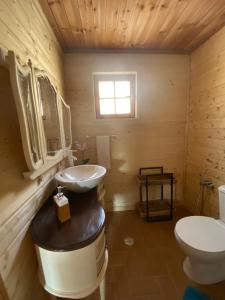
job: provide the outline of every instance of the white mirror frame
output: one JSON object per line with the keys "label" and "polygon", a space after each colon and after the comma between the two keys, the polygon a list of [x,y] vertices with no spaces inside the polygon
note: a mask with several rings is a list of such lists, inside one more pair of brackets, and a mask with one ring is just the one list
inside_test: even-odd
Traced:
{"label": "white mirror frame", "polygon": [[[70,107],[64,100],[60,94],[59,96],[59,100],[61,107],[60,112],[61,110],[61,121],[62,119],[61,123],[63,128],[62,127],[63,137],[63,145],[64,149],[68,149],[67,150],[71,149],[72,145],[72,136],[71,119],[71,111]],[[69,146],[66,146],[66,134],[64,128],[63,110],[63,109],[63,104],[69,112],[69,131],[70,141]]]}
{"label": "white mirror frame", "polygon": [[32,69],[31,63],[30,65],[21,66],[18,61],[13,51],[9,51],[8,54],[9,71],[10,75],[11,85],[18,115],[23,147],[26,162],[29,170],[33,171],[39,169],[42,164],[43,166],[43,161],[41,158],[35,163],[32,156],[31,145],[31,141],[29,135],[29,126],[26,113],[26,108],[23,99],[21,88],[19,81],[19,72],[24,76],[29,76],[30,83],[31,87],[31,98],[32,98],[35,115],[35,118],[34,122],[36,126],[37,132],[36,131],[37,136],[38,144],[37,143],[38,150],[41,154],[40,133],[38,129],[37,108],[34,97]]}
{"label": "white mirror frame", "polygon": [[[42,135],[43,146],[42,146],[44,151],[43,153],[44,159],[44,163],[46,163],[49,161],[58,161],[58,159],[62,160],[63,156],[63,150],[65,149],[64,144],[64,135],[61,117],[61,109],[59,101],[59,95],[55,87],[51,82],[49,78],[45,72],[37,69],[36,68],[34,72],[35,76],[35,80],[37,93],[37,98],[39,111],[38,116],[39,114],[39,119]],[[39,92],[39,88],[38,86],[39,84],[37,79],[41,77],[44,78],[49,81],[49,83],[52,89],[53,89],[56,96],[56,101],[58,117],[59,121],[60,135],[60,139],[62,148],[59,150],[55,152],[57,153],[53,156],[49,156],[47,152],[47,146],[44,134],[44,128],[41,113],[41,96]]]}
{"label": "white mirror frame", "polygon": [[[30,60],[27,65],[21,65],[18,59],[13,51],[9,51],[7,53],[0,49],[0,65],[7,67],[9,70],[12,89],[17,111],[22,139],[22,143],[27,166],[29,171],[23,173],[24,177],[32,180],[40,176],[63,159],[70,155],[70,149],[72,142],[72,135],[71,138],[71,143],[69,147],[66,147],[65,142],[65,136],[63,123],[62,106],[62,102],[70,110],[70,108],[59,94],[49,78],[45,72],[38,69],[34,69]],[[57,110],[59,118],[60,134],[62,149],[58,151],[56,155],[52,156],[47,155],[47,150],[41,113],[40,99],[38,91],[37,76],[43,76],[48,79],[56,94],[57,102]],[[31,149],[31,143],[29,135],[29,125],[27,119],[26,110],[24,104],[22,92],[20,87],[19,76],[20,73],[25,76],[30,75],[30,85],[32,93],[31,98],[33,103],[35,115],[35,122],[37,130],[38,151],[40,154],[40,160],[34,162]],[[70,125],[71,123],[71,115],[70,117]],[[71,126],[70,128],[70,136],[71,134]]]}

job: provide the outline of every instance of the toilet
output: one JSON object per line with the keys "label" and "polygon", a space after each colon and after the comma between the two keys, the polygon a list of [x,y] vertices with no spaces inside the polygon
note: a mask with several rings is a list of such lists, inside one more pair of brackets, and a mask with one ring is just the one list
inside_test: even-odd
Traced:
{"label": "toilet", "polygon": [[175,229],[175,236],[182,250],[187,256],[183,264],[184,271],[190,279],[200,284],[213,284],[225,280],[225,185],[218,187],[219,193],[219,219],[203,216],[191,216],[180,219],[176,224]]}

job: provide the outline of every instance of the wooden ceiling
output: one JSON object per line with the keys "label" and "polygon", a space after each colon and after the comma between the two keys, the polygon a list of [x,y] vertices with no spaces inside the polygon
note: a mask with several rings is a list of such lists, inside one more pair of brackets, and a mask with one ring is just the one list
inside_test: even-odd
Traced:
{"label": "wooden ceiling", "polygon": [[39,0],[44,11],[63,49],[66,51],[77,49],[143,49],[165,51],[172,51],[176,52],[185,51],[189,52],[195,49],[213,34],[225,25],[225,0]]}

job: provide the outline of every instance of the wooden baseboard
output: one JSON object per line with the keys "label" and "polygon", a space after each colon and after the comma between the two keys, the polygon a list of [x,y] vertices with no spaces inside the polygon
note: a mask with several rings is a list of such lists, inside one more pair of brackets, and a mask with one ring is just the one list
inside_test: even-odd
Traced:
{"label": "wooden baseboard", "polygon": [[[104,207],[107,212],[114,212],[125,211],[136,210],[137,208],[137,203],[133,203],[129,205],[128,204],[118,205],[113,204],[113,202],[105,202],[105,203]],[[184,206],[184,205],[183,201],[175,200],[174,203],[174,207]]]}

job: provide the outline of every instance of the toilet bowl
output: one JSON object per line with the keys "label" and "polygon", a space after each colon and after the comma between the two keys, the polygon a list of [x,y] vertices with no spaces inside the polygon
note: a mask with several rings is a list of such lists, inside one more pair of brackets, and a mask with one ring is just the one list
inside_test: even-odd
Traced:
{"label": "toilet bowl", "polygon": [[190,279],[200,284],[211,284],[225,280],[225,221],[224,223],[225,215],[225,186],[219,188],[220,215],[220,219],[215,219],[210,217],[200,216],[193,216],[182,218],[176,223],[175,230],[175,236],[182,250],[187,256],[183,264],[184,271]]}

